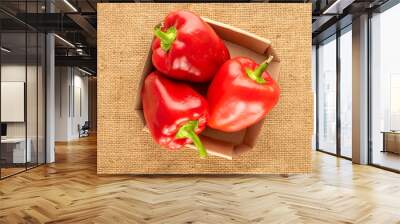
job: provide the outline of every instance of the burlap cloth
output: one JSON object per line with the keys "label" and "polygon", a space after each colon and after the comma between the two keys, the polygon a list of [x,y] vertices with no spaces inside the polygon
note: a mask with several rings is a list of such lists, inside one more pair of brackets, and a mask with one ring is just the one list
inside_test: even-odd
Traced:
{"label": "burlap cloth", "polygon": [[[147,4],[110,4],[98,4],[98,117],[97,168],[98,174],[190,174],[211,173],[215,174],[246,173],[260,174],[271,173],[302,173],[311,171],[311,144],[313,125],[313,98],[311,86],[311,4],[267,4],[263,3],[253,4]],[[168,12],[177,9],[188,9],[202,16],[231,25],[270,39],[281,60],[281,69],[279,77],[279,83],[281,87],[281,96],[278,106],[268,115],[254,149],[233,160],[228,160],[217,157],[210,157],[204,160],[199,159],[196,152],[190,149],[185,149],[169,153],[152,142],[150,135],[142,130],[143,126],[135,110],[136,93],[139,88],[138,82],[140,78],[152,38],[153,26],[163,20]]]}

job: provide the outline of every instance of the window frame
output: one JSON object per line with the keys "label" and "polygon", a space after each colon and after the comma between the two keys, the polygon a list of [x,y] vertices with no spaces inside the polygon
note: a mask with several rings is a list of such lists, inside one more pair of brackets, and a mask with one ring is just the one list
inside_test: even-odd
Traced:
{"label": "window frame", "polygon": [[[353,158],[342,155],[341,151],[341,130],[340,105],[341,101],[340,92],[341,77],[340,56],[340,37],[346,33],[352,31],[352,23],[349,24],[337,31],[333,34],[326,38],[322,40],[316,45],[315,60],[316,61],[315,76],[316,106],[315,110],[316,116],[316,130],[315,145],[316,151],[322,152],[328,154],[349,160]],[[329,42],[331,41],[336,41],[336,62],[335,60],[336,66],[336,149],[335,153],[330,152],[319,147],[319,120],[320,122],[319,113],[319,94],[320,96],[319,87],[319,71],[320,59],[318,51],[320,44]]]}

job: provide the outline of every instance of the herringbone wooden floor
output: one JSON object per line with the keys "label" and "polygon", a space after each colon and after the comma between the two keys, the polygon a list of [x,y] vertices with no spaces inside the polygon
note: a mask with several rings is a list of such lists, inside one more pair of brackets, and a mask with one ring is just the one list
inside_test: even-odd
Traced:
{"label": "herringbone wooden floor", "polygon": [[352,165],[351,162],[321,153],[314,153],[314,173],[309,175],[299,175],[283,176],[271,175],[251,176],[247,175],[217,176],[96,176],[96,137],[90,137],[79,141],[57,145],[57,163],[40,167],[7,179],[0,181],[0,223],[169,223],[173,224],[182,223],[339,223],[400,223],[400,175],[367,166]]}

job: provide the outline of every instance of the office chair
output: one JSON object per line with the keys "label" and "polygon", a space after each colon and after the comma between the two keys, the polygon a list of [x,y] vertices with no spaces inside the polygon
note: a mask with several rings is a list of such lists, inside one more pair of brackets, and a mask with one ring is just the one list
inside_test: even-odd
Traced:
{"label": "office chair", "polygon": [[89,134],[90,124],[89,126],[89,121],[85,121],[85,124],[84,122],[83,126],[80,127],[80,125],[78,125],[79,133],[79,138],[83,137],[87,137]]}

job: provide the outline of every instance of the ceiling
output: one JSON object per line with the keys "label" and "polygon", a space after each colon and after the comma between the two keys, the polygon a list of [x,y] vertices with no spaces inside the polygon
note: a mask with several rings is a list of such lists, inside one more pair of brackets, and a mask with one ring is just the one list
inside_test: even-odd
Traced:
{"label": "ceiling", "polygon": [[[8,32],[15,33],[30,27],[34,30],[41,32],[55,32],[60,38],[55,38],[56,44],[56,55],[59,59],[55,61],[60,65],[70,65],[77,66],[84,65],[96,70],[96,30],[97,24],[96,7],[97,3],[108,2],[116,3],[121,2],[167,2],[169,1],[129,0],[47,0],[48,4],[46,10],[46,0],[0,0],[0,18],[3,32]],[[268,0],[264,1],[260,0],[239,0],[230,2],[236,2],[297,3],[312,3],[313,42],[317,42],[321,39],[335,32],[337,21],[346,21],[346,15],[348,20],[351,24],[351,17],[356,15],[361,12],[378,6],[389,0]],[[10,41],[15,40],[15,45],[18,45],[19,38],[18,34],[14,34],[15,38],[9,33],[6,38],[10,38]],[[177,0],[169,2],[199,2],[197,1],[182,1]],[[225,2],[216,0],[202,1],[203,2]],[[52,13],[47,13],[50,8],[52,8]],[[347,22],[342,22],[341,25],[345,26]]]}

